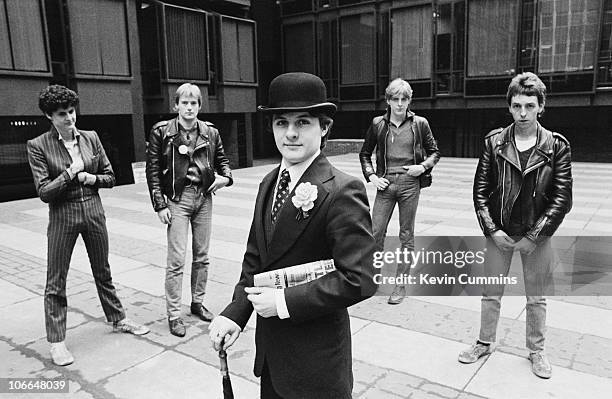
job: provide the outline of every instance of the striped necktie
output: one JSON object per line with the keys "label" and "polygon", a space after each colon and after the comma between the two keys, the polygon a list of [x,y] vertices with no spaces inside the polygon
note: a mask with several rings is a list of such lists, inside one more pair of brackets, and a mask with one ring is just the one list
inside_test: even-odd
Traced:
{"label": "striped necktie", "polygon": [[272,222],[275,223],[277,219],[279,212],[287,197],[289,193],[289,188],[290,176],[288,170],[284,169],[282,172],[277,186],[275,199],[271,214]]}

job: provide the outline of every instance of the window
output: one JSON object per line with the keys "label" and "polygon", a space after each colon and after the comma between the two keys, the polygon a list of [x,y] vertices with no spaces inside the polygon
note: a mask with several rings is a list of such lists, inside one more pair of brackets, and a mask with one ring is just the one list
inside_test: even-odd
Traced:
{"label": "window", "polygon": [[534,72],[537,53],[537,39],[536,9],[537,5],[535,0],[523,0],[523,3],[520,20],[520,30],[519,49],[520,47],[518,72]]}
{"label": "window", "polygon": [[605,0],[604,9],[603,20],[598,61],[598,72],[597,81],[599,86],[612,86],[612,0]]}
{"label": "window", "polygon": [[221,36],[223,59],[223,81],[228,82],[232,82],[255,83],[257,80],[255,76],[255,22],[237,19],[222,16],[221,21]]}
{"label": "window", "polygon": [[6,0],[0,0],[0,69],[21,71],[44,72],[49,72],[46,48],[46,39],[43,32],[43,21],[41,11],[41,5],[39,0],[22,0],[18,1]]}
{"label": "window", "polygon": [[374,47],[375,33],[374,27],[375,23],[374,14],[361,14],[363,15],[349,16],[341,19],[341,84],[370,84],[374,83],[375,73],[374,69],[375,51]]}
{"label": "window", "polygon": [[222,16],[221,21],[222,50],[223,58],[223,82],[229,82],[256,83],[255,54],[255,23],[251,21],[238,19]]}
{"label": "window", "polygon": [[319,75],[325,83],[327,88],[327,93],[330,98],[338,98],[338,92],[338,34],[337,30],[338,24],[336,18],[331,20],[321,21],[319,27],[318,50],[319,48]]}
{"label": "window", "polygon": [[360,3],[369,0],[337,0],[337,2],[339,6],[350,5]]}
{"label": "window", "polygon": [[599,0],[541,0],[540,5],[541,9],[538,20],[539,36],[538,71],[542,73],[593,70],[595,58],[595,50],[597,39],[597,31],[599,23],[599,11],[600,5]]}
{"label": "window", "polygon": [[207,35],[207,22],[206,13],[189,9],[165,6],[166,52],[168,79],[185,80],[205,81],[209,79]]}
{"label": "window", "polygon": [[315,48],[313,26],[311,22],[302,23],[283,26],[284,65],[285,72],[305,72],[315,74]]}
{"label": "window", "polygon": [[377,48],[378,52],[377,57],[377,70],[378,76],[377,93],[379,98],[383,98],[385,94],[385,89],[389,82],[389,75],[391,70],[390,55],[391,47],[390,24],[390,12],[387,10],[378,13],[377,36]]}
{"label": "window", "polygon": [[435,32],[435,37],[436,55],[435,62],[436,92],[440,94],[459,93],[463,91],[464,46],[465,26],[465,5],[464,1],[454,1],[442,4],[438,4],[435,14],[436,23]]}
{"label": "window", "polygon": [[468,76],[515,75],[515,70],[517,49],[518,1],[498,0],[474,0],[469,2],[468,37]]}
{"label": "window", "polygon": [[71,31],[73,62],[75,73],[79,74],[125,76],[130,76],[130,71],[128,49],[128,40],[126,22],[126,13],[124,1],[108,0],[100,0],[93,2],[86,0],[69,0],[69,15]]}
{"label": "window", "polygon": [[209,97],[216,97],[218,94],[218,83],[223,81],[223,66],[221,65],[222,59],[221,54],[222,50],[221,48],[220,19],[221,19],[220,15],[208,14],[207,17],[207,28],[209,52],[209,63],[210,83],[208,87],[208,93]]}
{"label": "window", "polygon": [[141,68],[140,70],[142,77],[143,93],[145,97],[154,96],[160,96],[162,92],[161,80],[163,75],[165,78],[164,67],[160,53],[160,47],[163,46],[161,30],[159,26],[161,19],[162,11],[162,6],[149,6],[140,10],[138,16],[138,27],[140,39]]}
{"label": "window", "polygon": [[312,6],[312,0],[282,0],[277,4],[280,4],[281,13],[284,15],[294,14],[299,13],[312,11],[313,7]]}
{"label": "window", "polygon": [[433,47],[432,38],[432,6],[415,7],[393,11],[392,16],[391,78],[395,78],[400,77],[409,81],[423,79],[431,79]]}

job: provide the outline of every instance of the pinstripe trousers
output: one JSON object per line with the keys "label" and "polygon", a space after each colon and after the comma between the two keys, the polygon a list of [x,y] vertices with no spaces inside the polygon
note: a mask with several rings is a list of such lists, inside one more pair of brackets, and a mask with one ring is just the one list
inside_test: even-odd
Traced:
{"label": "pinstripe trousers", "polygon": [[68,202],[50,203],[49,208],[49,223],[47,232],[48,244],[48,252],[47,279],[44,300],[47,340],[52,343],[64,341],[66,332],[67,300],[66,295],[66,280],[71,258],[78,235],[81,234],[86,248],[96,286],[103,310],[108,321],[112,322],[121,320],[126,317],[124,311],[115,291],[108,262],[108,235],[106,227],[106,221],[100,197],[96,194],[81,202]]}

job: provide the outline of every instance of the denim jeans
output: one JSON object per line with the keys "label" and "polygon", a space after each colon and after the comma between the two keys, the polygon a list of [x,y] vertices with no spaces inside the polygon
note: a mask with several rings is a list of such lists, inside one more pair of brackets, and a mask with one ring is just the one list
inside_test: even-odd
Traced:
{"label": "denim jeans", "polygon": [[[528,255],[521,254],[526,297],[527,301],[526,308],[526,345],[530,352],[536,352],[544,350],[546,311],[546,299],[544,295],[551,286],[552,282],[551,268],[552,254],[550,239],[546,239],[544,242],[540,243],[532,253]],[[492,343],[496,341],[496,331],[500,314],[501,301],[504,291],[505,285],[485,285],[481,302],[481,324],[479,340],[485,343]],[[492,238],[487,238],[487,252],[485,256],[485,276],[507,276],[511,265],[513,251],[502,251],[495,244]]]}
{"label": "denim jeans", "polygon": [[168,205],[171,215],[171,223],[167,229],[168,250],[165,286],[167,313],[169,318],[180,318],[181,310],[182,286],[189,226],[191,222],[192,234],[192,245],[193,259],[191,273],[191,294],[193,303],[202,303],[205,292],[208,274],[209,256],[208,257],[212,219],[212,199],[210,193],[203,193],[192,187],[186,187],[179,202],[168,201]]}
{"label": "denim jeans", "polygon": [[[373,233],[376,243],[377,251],[382,251],[384,248],[384,242],[389,222],[397,202],[399,209],[399,221],[400,227],[399,238],[402,249],[406,248],[409,252],[414,250],[414,235],[415,219],[420,193],[420,186],[418,177],[412,177],[405,173],[399,174],[389,174],[385,176],[389,181],[389,185],[385,190],[377,191],[372,214],[373,229]],[[402,263],[398,265],[397,275],[408,272],[410,265],[406,263]]]}

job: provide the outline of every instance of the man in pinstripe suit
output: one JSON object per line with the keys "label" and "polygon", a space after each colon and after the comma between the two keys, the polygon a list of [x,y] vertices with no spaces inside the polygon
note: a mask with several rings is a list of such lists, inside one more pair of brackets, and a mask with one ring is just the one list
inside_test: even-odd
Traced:
{"label": "man in pinstripe suit", "polygon": [[79,130],[75,127],[78,98],[76,92],[59,85],[51,85],[42,91],[39,97],[39,107],[52,124],[50,130],[27,143],[28,157],[38,195],[42,201],[49,204],[47,277],[44,300],[47,339],[51,346],[50,351],[53,362],[61,366],[70,364],[75,360],[65,346],[67,303],[66,292],[66,279],[72,254],[78,235],[81,234],[86,247],[99,297],[107,320],[113,322],[114,330],[140,335],[148,333],[149,329],[126,318],[122,305],[116,294],[108,261],[108,237],[104,212],[98,192],[98,188],[109,188],[115,185],[114,173],[96,132]]}

